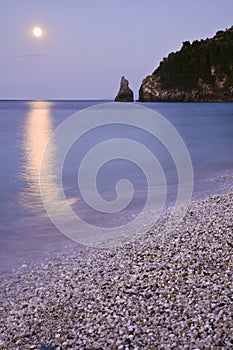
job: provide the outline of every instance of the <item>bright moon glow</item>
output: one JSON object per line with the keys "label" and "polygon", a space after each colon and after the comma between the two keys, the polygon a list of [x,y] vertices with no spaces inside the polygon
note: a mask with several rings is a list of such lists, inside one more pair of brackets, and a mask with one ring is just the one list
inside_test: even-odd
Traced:
{"label": "bright moon glow", "polygon": [[42,34],[42,29],[39,27],[35,27],[33,30],[33,35],[37,37],[40,37]]}

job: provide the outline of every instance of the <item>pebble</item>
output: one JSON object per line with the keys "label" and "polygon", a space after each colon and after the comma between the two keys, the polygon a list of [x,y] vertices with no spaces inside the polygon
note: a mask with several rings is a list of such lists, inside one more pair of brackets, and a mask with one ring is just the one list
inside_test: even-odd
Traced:
{"label": "pebble", "polygon": [[186,214],[178,225],[166,230],[166,215],[152,228],[135,242],[107,250],[90,248],[40,262],[28,264],[0,281],[0,349],[22,350],[27,349],[86,349],[170,349],[233,349],[232,297],[233,215],[233,194],[230,193],[190,204]]}

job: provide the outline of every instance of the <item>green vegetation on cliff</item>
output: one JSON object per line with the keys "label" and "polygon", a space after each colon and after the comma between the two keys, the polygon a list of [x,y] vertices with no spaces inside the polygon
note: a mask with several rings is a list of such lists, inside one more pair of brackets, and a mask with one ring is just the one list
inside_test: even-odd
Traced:
{"label": "green vegetation on cliff", "polygon": [[157,69],[149,76],[143,80],[139,95],[139,101],[159,101],[192,100],[196,101],[221,100],[233,100],[233,26],[225,31],[220,31],[211,39],[202,40],[191,43],[187,41],[183,43],[181,50],[177,52],[169,54],[167,58],[164,58]]}

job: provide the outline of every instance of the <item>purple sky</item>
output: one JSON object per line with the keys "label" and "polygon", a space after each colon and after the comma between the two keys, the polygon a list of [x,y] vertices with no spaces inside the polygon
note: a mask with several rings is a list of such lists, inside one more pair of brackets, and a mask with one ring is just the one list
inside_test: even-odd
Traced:
{"label": "purple sky", "polygon": [[[233,0],[225,0],[116,0],[5,0],[1,2],[0,25],[1,40],[0,51],[0,98],[27,98],[46,99],[51,98],[96,99],[110,99],[114,97],[119,87],[120,76],[125,75],[129,80],[132,88],[137,95],[141,80],[155,69],[160,61],[171,52],[179,50],[183,41],[212,37],[216,31],[228,28],[233,25]],[[38,39],[32,36],[32,28],[36,25],[41,26],[44,32],[44,36]]]}

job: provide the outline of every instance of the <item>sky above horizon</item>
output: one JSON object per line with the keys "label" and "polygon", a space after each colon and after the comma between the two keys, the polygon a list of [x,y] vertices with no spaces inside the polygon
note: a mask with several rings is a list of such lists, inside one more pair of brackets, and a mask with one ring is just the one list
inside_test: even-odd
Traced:
{"label": "sky above horizon", "polygon": [[[121,76],[124,75],[129,81],[136,98],[142,79],[153,72],[161,60],[170,53],[180,49],[183,41],[191,41],[211,37],[219,30],[224,30],[232,26],[233,0],[178,0],[174,1],[154,0],[97,0],[42,0],[38,1],[26,0],[6,0],[1,2],[0,29],[1,33],[0,60],[0,99],[113,99],[118,91]],[[39,38],[33,37],[32,32],[34,26],[42,27],[43,35]]]}

